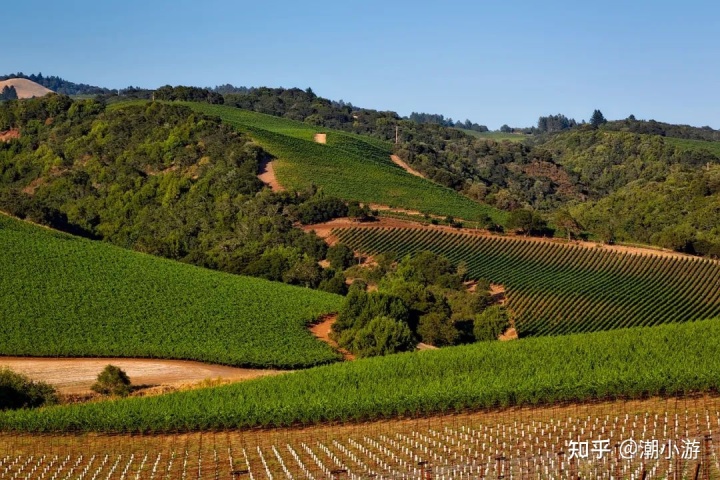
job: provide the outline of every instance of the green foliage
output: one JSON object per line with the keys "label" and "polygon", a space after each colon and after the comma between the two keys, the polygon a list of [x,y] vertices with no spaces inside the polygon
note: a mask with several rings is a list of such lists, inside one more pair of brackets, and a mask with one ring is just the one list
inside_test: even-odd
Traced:
{"label": "green foliage", "polygon": [[607,123],[607,121],[601,111],[597,109],[595,109],[590,119],[590,125],[595,128],[597,128],[602,125],[606,123]]}
{"label": "green foliage", "polygon": [[0,354],[43,356],[114,356],[188,359],[241,366],[299,368],[330,362],[339,359],[329,346],[313,337],[305,327],[322,315],[339,309],[342,298],[322,292],[212,271],[122,249],[103,243],[73,237],[0,216],[0,301],[3,333],[0,337]]}
{"label": "green foliage", "polygon": [[386,316],[377,316],[356,332],[352,341],[352,351],[360,357],[367,357],[385,355],[412,350],[416,347],[417,343],[412,332],[406,323],[394,319]]}
{"label": "green foliage", "polygon": [[403,256],[428,250],[446,257],[455,265],[465,261],[468,279],[486,279],[505,286],[517,329],[521,336],[552,335],[636,326],[647,326],[670,322],[682,322],[717,316],[720,312],[720,263],[702,259],[636,255],[602,249],[528,240],[520,238],[487,237],[440,231],[429,231],[421,229],[340,229],[333,232],[341,241],[360,253],[372,255],[391,251]]}
{"label": "green foliage", "polygon": [[474,321],[473,333],[476,340],[481,341],[495,340],[510,327],[509,316],[507,310],[500,305],[491,306],[481,313],[477,315]]}
{"label": "green foliage", "polygon": [[0,429],[31,432],[57,431],[160,432],[304,425],[343,421],[356,421],[416,415],[426,415],[513,406],[525,406],[600,399],[641,398],[653,395],[677,395],[720,390],[720,319],[704,321],[548,338],[523,339],[511,342],[482,342],[466,346],[373,358],[320,367],[287,375],[259,379],[215,388],[194,390],[160,396],[54,407],[35,411],[17,411],[0,414]]}
{"label": "green foliage", "polygon": [[185,107],[174,104],[140,102],[132,105],[114,105],[109,109],[94,101],[74,102],[64,96],[50,95],[43,98],[0,105],[0,128],[19,127],[22,137],[12,144],[0,143],[0,209],[68,232],[101,239],[123,247],[232,273],[255,275],[274,280],[317,285],[320,278],[308,278],[308,257],[317,262],[323,259],[327,247],[321,239],[293,227],[293,212],[313,211],[332,201],[334,208],[321,208],[321,220],[330,218],[346,205],[312,192],[272,194],[256,177],[259,165],[268,155],[247,137],[213,119],[198,114]]}
{"label": "green foliage", "polygon": [[409,174],[391,162],[390,157],[392,149],[390,144],[358,135],[324,129],[327,133],[327,145],[321,145],[312,140],[318,128],[307,124],[224,106],[217,106],[198,103],[188,105],[200,112],[221,117],[225,123],[232,125],[251,136],[266,150],[279,159],[275,165],[275,173],[280,183],[287,188],[305,190],[316,184],[328,195],[364,203],[374,203],[444,215],[450,214],[463,219],[473,220],[481,214],[487,214],[503,224],[504,214],[483,204],[477,203],[449,189]]}
{"label": "green foliage", "polygon": [[0,368],[0,411],[24,408],[31,408],[56,404],[58,402],[57,391],[50,385],[43,382],[36,382],[21,374],[15,372],[7,368]]}
{"label": "green foliage", "polygon": [[437,347],[448,346],[457,344],[460,337],[460,332],[446,312],[432,311],[420,317],[417,331],[423,342]]}
{"label": "green foliage", "polygon": [[338,243],[328,248],[326,257],[333,269],[342,271],[348,268],[354,264],[354,252],[348,246],[341,243]]}
{"label": "green foliage", "polygon": [[91,387],[92,390],[103,395],[126,396],[130,394],[131,390],[131,380],[123,370],[116,366],[109,364],[103,370],[99,375],[98,373],[97,381]]}
{"label": "green foliage", "polygon": [[218,93],[201,88],[195,87],[179,86],[173,87],[169,85],[165,85],[154,91],[154,100],[183,101],[193,101],[206,102],[212,104],[224,104],[224,97]]}
{"label": "green foliage", "polygon": [[517,230],[524,235],[539,234],[543,234],[547,229],[546,223],[542,217],[538,213],[528,209],[518,209],[511,212],[507,225],[507,228]]}
{"label": "green foliage", "polygon": [[17,91],[16,90],[14,86],[10,85],[11,86],[5,86],[0,93],[0,101],[14,100],[18,99]]}

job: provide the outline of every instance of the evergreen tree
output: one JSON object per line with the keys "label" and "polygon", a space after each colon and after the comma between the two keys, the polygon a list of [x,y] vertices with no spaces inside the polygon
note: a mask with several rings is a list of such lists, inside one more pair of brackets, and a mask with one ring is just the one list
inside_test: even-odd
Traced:
{"label": "evergreen tree", "polygon": [[607,123],[607,121],[601,111],[597,109],[595,109],[591,117],[590,122],[590,124],[594,127],[592,128],[597,128],[601,125]]}

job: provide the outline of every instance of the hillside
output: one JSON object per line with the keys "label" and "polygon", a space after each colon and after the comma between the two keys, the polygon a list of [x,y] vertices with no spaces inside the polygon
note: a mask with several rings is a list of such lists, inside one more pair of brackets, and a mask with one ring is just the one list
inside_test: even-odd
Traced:
{"label": "hillside", "polygon": [[[477,220],[487,215],[500,225],[505,222],[505,213],[473,201],[452,190],[407,173],[390,160],[392,145],[372,138],[324,128],[320,128],[304,123],[243,110],[227,106],[211,105],[204,103],[187,103],[186,105],[205,114],[219,116],[226,123],[232,125],[251,136],[266,150],[278,159],[273,165],[279,183],[287,188],[303,190],[315,184],[327,194],[350,200],[383,205],[440,215],[449,215],[468,220]],[[316,133],[327,133],[327,145],[319,144],[313,140]]]}
{"label": "hillside", "polygon": [[19,79],[25,79],[40,85],[59,94],[70,95],[90,95],[107,94],[111,92],[109,89],[78,83],[71,82],[57,76],[45,76],[41,73],[27,75],[21,72],[0,76],[0,80]]}
{"label": "hillside", "polygon": [[104,356],[188,359],[241,366],[297,368],[335,361],[338,355],[311,335],[306,326],[321,315],[338,309],[342,297],[257,279],[225,274],[126,250],[103,243],[79,238],[46,229],[0,215],[0,302],[3,319],[0,338],[0,354],[31,356]]}
{"label": "hillside", "polygon": [[548,338],[525,339],[513,342],[485,342],[468,346],[403,354],[319,367],[289,375],[260,379],[223,387],[196,390],[142,399],[131,399],[0,413],[0,430],[39,432],[61,431],[144,432],[175,432],[215,429],[241,429],[315,424],[340,421],[348,422],[404,416],[414,416],[522,405],[526,406],[592,399],[643,398],[653,395],[671,395],[702,391],[716,391],[720,386],[720,319],[691,323]]}
{"label": "hillside", "polygon": [[720,263],[690,257],[641,255],[608,251],[601,248],[559,244],[524,238],[507,238],[470,235],[425,229],[350,228],[334,230],[333,234],[355,250],[371,256],[391,252],[399,257],[427,250],[443,255],[456,264],[464,263],[469,278],[487,280],[505,287],[508,307],[513,315],[518,333],[522,336],[553,335],[696,320],[720,315]]}
{"label": "hillside", "polygon": [[21,78],[14,78],[0,81],[0,91],[7,87],[14,87],[17,93],[18,98],[22,99],[45,96],[49,93],[52,93],[52,90],[30,80]]}

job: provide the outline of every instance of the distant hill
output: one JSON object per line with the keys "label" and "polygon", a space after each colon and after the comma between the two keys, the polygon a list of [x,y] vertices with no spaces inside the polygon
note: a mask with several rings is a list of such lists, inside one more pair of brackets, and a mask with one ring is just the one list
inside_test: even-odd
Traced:
{"label": "distant hill", "polygon": [[14,87],[17,93],[17,97],[21,99],[26,98],[41,97],[53,91],[33,81],[21,78],[15,78],[6,80],[0,81],[0,91],[7,87]]}
{"label": "distant hill", "polygon": [[42,73],[26,75],[21,72],[0,76],[0,81],[15,79],[23,79],[28,80],[57,93],[69,95],[88,95],[107,94],[111,92],[110,89],[78,83],[71,82],[57,76],[43,76]]}

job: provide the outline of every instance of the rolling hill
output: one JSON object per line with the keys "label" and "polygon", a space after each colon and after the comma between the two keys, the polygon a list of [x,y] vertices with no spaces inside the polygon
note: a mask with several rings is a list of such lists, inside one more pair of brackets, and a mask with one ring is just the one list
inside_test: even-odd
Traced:
{"label": "rolling hill", "polygon": [[313,337],[306,327],[320,316],[338,310],[342,297],[322,292],[257,279],[226,274],[127,250],[104,243],[71,236],[0,215],[0,303],[2,310],[0,329],[0,354],[28,356],[106,356],[187,359],[240,366],[298,368],[336,361],[340,357],[325,344]]}
{"label": "rolling hill", "polygon": [[14,78],[11,79],[0,81],[0,92],[6,87],[14,87],[17,93],[19,99],[38,97],[45,96],[53,91],[37,83],[27,79],[21,78]]}
{"label": "rolling hill", "polygon": [[[225,106],[202,103],[186,103],[186,105],[201,113],[218,116],[225,122],[248,134],[277,159],[274,166],[279,183],[286,187],[300,190],[309,188],[313,184],[323,189],[324,193],[345,199],[441,215],[448,215],[468,220],[476,220],[488,214],[498,225],[506,222],[506,213],[483,204],[475,202],[453,190],[412,175],[390,161],[392,150],[390,143],[368,137],[310,125],[305,123]],[[315,133],[326,133],[327,144],[323,145],[314,141]]]}

